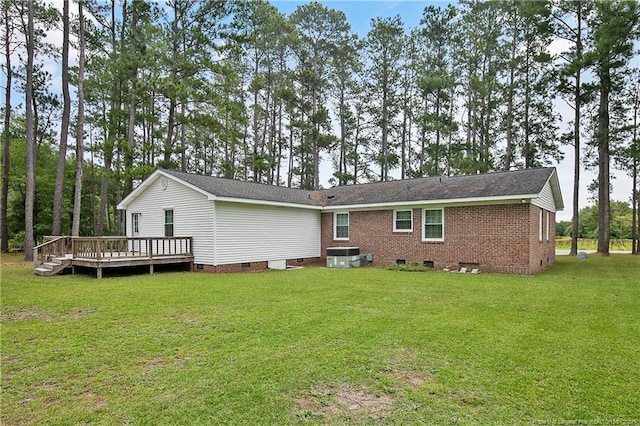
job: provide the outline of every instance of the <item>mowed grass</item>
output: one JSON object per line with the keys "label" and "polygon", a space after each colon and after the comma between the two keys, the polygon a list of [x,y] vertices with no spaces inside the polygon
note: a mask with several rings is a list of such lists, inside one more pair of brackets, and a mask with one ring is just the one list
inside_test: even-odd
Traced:
{"label": "mowed grass", "polygon": [[560,256],[556,265],[536,276],[467,275],[439,272],[411,273],[373,268],[338,270],[322,268],[243,274],[166,273],[97,279],[87,276],[34,277],[30,266],[2,257],[2,403],[0,423],[10,425],[33,424],[438,424],[530,424],[538,422],[595,421],[640,422],[640,257],[617,255],[606,258],[591,255],[586,261]]}

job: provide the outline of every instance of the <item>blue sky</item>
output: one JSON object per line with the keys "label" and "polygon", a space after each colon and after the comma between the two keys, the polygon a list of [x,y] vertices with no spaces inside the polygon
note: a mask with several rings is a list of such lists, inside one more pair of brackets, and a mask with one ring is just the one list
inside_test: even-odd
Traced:
{"label": "blue sky", "polygon": [[[405,28],[410,29],[419,25],[423,11],[426,6],[431,4],[441,6],[445,6],[450,2],[444,1],[424,1],[402,0],[351,0],[347,1],[335,0],[326,0],[320,2],[330,8],[343,11],[352,27],[353,31],[358,33],[361,37],[365,36],[369,29],[371,19],[375,17],[393,17],[399,14],[405,25]],[[307,3],[309,1],[287,0],[273,0],[269,2],[277,7],[280,11],[287,15],[293,12],[299,5]]]}

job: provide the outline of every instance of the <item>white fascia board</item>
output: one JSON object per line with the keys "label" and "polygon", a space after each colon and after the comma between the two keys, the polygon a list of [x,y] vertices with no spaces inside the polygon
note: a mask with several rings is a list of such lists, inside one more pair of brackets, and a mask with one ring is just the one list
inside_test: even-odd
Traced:
{"label": "white fascia board", "polygon": [[554,198],[554,203],[555,201],[557,211],[564,211],[564,204],[562,196],[561,189],[558,177],[557,172],[555,168],[549,179],[550,184]]}
{"label": "white fascia board", "polygon": [[309,205],[293,203],[278,202],[253,199],[247,199],[228,197],[215,197],[214,200],[217,201],[221,201],[233,203],[238,203],[258,205],[264,205],[282,207],[288,207],[302,209],[318,210],[322,210],[322,207],[313,205]]}
{"label": "white fascia board", "polygon": [[160,169],[155,171],[128,195],[117,205],[117,210],[126,210],[127,206],[158,179],[162,176],[175,182],[177,182],[189,188],[206,196],[208,200],[214,200],[216,196],[195,186],[167,173]]}
{"label": "white fascia board", "polygon": [[359,204],[324,207],[322,211],[331,212],[336,211],[359,210],[380,210],[398,207],[412,207],[431,206],[435,207],[481,205],[502,204],[511,204],[524,203],[529,203],[540,194],[522,194],[520,195],[514,195],[494,197],[461,198],[453,199],[422,200],[407,202],[379,203],[371,204]]}

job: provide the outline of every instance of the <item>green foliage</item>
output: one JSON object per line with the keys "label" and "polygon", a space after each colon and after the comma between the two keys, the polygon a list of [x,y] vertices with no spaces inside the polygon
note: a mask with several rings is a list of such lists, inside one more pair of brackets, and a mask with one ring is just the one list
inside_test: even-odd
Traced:
{"label": "green foliage", "polygon": [[[122,233],[122,223],[115,207],[128,191],[158,167],[294,187],[320,186],[320,162],[329,158],[333,166],[331,184],[359,183],[374,180],[444,174],[474,173],[551,164],[560,158],[557,141],[571,140],[573,130],[561,138],[552,106],[558,93],[574,96],[574,79],[590,67],[596,78],[612,76],[589,83],[579,98],[583,111],[592,109],[603,81],[611,97],[609,137],[613,154],[629,173],[633,156],[629,98],[633,95],[633,41],[638,38],[638,2],[629,0],[608,2],[492,1],[462,0],[456,5],[425,5],[420,24],[407,29],[399,16],[373,19],[365,40],[354,34],[345,14],[328,3],[311,2],[299,5],[288,17],[268,1],[174,1],[161,5],[146,0],[131,2],[83,2],[87,18],[87,62],[85,79],[87,167],[81,233]],[[38,1],[36,7],[36,97],[39,122],[36,134],[41,155],[37,180],[36,235],[49,233],[52,175],[60,101],[50,88],[54,82],[43,62],[58,55],[43,37],[61,18],[55,9]],[[23,3],[6,1],[9,44],[15,52],[13,91],[18,93],[24,85]],[[25,226],[21,206],[21,156],[16,154],[11,187],[10,231],[14,235]],[[554,58],[547,47],[562,39],[574,40],[577,12],[581,13],[583,27],[581,52],[573,41]],[[73,168],[65,178],[63,233],[68,229]],[[611,227],[614,237],[628,234],[628,220],[623,213]],[[602,144],[594,124],[581,127],[597,145]],[[11,126],[19,127],[25,111],[16,103]],[[587,211],[583,236],[591,236],[594,228]],[[77,16],[71,15],[72,33],[78,33]],[[71,84],[77,84],[77,70],[71,70]]]}
{"label": "green foliage", "polygon": [[[616,239],[630,239],[632,236],[632,209],[629,203],[620,201],[611,201],[611,238]],[[594,239],[598,237],[598,222],[599,212],[598,205],[597,204],[581,209],[579,215],[579,231],[578,238]],[[572,226],[571,221],[562,221],[556,224],[556,236],[571,236]]]}
{"label": "green foliage", "polygon": [[[341,270],[320,268],[247,274],[162,273],[97,279],[83,275],[34,277],[30,264],[14,263],[17,256],[3,255],[1,296],[2,302],[2,410],[0,418],[3,424],[301,424],[529,424],[548,419],[634,419],[637,414],[637,384],[640,380],[640,359],[633,355],[638,347],[640,291],[637,281],[640,257],[630,255],[577,259],[563,255],[552,268],[533,276],[441,274],[406,274],[375,268]],[[375,412],[351,407],[353,403],[338,398],[370,396],[366,403],[380,402]]]}

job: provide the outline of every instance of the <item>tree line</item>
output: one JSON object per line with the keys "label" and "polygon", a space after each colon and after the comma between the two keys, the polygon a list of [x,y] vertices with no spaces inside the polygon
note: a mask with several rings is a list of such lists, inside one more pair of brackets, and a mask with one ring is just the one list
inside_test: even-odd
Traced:
{"label": "tree line", "polygon": [[[31,256],[32,246],[45,235],[122,235],[124,222],[116,204],[157,167],[298,188],[319,188],[321,164],[330,164],[332,185],[527,168],[553,164],[562,158],[561,144],[572,145],[575,154],[572,234],[577,252],[579,212],[577,191],[583,166],[598,169],[599,251],[609,253],[611,167],[621,168],[633,178],[634,240],[638,240],[638,119],[640,74],[638,60],[639,8],[636,0],[599,1],[583,0],[488,1],[460,0],[457,5],[425,6],[419,26],[407,29],[399,16],[373,19],[365,36],[354,33],[344,13],[319,2],[304,3],[287,17],[267,1],[127,0],[64,2],[62,12],[42,0],[2,0],[5,89],[1,228],[1,250],[8,251],[10,242]],[[563,125],[554,104],[564,103],[574,114],[571,123]],[[62,46],[52,46],[45,34],[55,28],[63,30]],[[61,82],[55,81],[45,65],[53,59],[60,64]]]}
{"label": "tree line", "polygon": [[[631,207],[628,203],[619,201],[612,201],[611,206],[611,235],[612,239],[621,239],[628,240],[632,238],[633,216],[633,212]],[[578,237],[584,239],[596,239],[598,236],[598,206],[596,204],[580,209],[580,227]],[[570,237],[572,232],[572,221],[559,221],[556,226],[556,236]]]}

